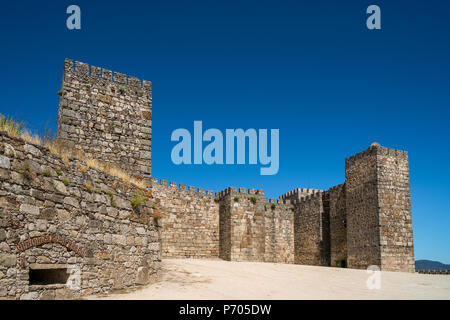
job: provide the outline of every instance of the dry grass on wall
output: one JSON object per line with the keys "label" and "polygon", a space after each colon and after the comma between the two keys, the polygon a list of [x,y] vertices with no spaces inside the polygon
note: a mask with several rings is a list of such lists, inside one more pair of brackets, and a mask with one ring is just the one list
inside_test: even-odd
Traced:
{"label": "dry grass on wall", "polygon": [[67,147],[60,143],[57,139],[45,137],[43,138],[37,135],[31,134],[28,130],[24,128],[23,123],[16,121],[12,118],[0,114],[0,131],[6,132],[10,137],[19,138],[28,143],[45,147],[49,150],[51,154],[58,156],[67,164],[69,164],[69,158],[72,157],[85,162],[87,167],[105,172],[137,187],[143,189],[146,187],[144,182],[133,177],[118,167],[107,163],[103,163],[95,159],[88,157],[80,150],[68,150]]}

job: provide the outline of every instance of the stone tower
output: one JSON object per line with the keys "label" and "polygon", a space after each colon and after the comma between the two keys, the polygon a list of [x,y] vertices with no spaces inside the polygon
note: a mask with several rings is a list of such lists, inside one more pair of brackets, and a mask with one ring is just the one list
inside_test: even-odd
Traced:
{"label": "stone tower", "polygon": [[414,259],[409,174],[408,156],[407,152],[382,147],[374,142],[369,149],[346,159],[346,185],[347,231],[347,262],[349,268],[366,268],[370,265],[378,265],[383,271],[393,271],[414,272]]}
{"label": "stone tower", "polygon": [[81,150],[86,156],[119,167],[138,179],[150,179],[151,173],[151,130],[152,108],[152,84],[148,81],[142,81],[136,78],[83,63],[65,59],[58,120],[58,140],[68,147]]}

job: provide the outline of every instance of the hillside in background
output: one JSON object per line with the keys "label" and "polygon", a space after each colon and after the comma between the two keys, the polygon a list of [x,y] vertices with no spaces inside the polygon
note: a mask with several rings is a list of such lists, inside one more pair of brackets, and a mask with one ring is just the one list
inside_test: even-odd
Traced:
{"label": "hillside in background", "polygon": [[442,262],[427,260],[416,260],[415,263],[415,267],[416,271],[421,270],[450,270],[450,265],[441,263]]}

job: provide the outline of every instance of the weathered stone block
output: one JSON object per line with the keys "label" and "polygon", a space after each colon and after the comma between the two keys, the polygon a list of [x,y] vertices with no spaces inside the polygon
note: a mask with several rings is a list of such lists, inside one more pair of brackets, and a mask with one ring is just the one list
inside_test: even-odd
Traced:
{"label": "weathered stone block", "polygon": [[80,208],[78,200],[74,198],[70,197],[66,197],[65,199],[64,197],[64,204],[66,204],[76,208]]}
{"label": "weathered stone block", "polygon": [[28,214],[37,215],[39,215],[40,211],[39,207],[33,205],[27,204],[21,204],[20,207],[20,212]]}
{"label": "weathered stone block", "polygon": [[50,221],[55,219],[57,214],[57,210],[54,208],[45,208],[41,210],[41,217],[47,220],[51,220]]}
{"label": "weathered stone block", "polygon": [[55,190],[65,195],[67,195],[68,194],[66,186],[60,181],[54,180],[54,184],[53,186]]}
{"label": "weathered stone block", "polygon": [[45,290],[47,291],[43,291],[40,295],[39,300],[55,300],[55,291],[53,290]]}
{"label": "weathered stone block", "polygon": [[10,254],[0,253],[0,265],[6,267],[13,267],[15,266],[17,261],[16,259],[16,255],[14,254]]}
{"label": "weathered stone block", "polygon": [[38,300],[39,298],[39,293],[37,292],[28,292],[30,293],[26,293],[20,296],[20,300]]}
{"label": "weathered stone block", "polygon": [[29,153],[30,153],[35,156],[37,157],[41,156],[41,151],[39,149],[32,145],[26,144],[25,143],[24,150]]}
{"label": "weathered stone block", "polygon": [[10,159],[7,157],[0,155],[0,168],[6,169],[10,169],[11,166]]}
{"label": "weathered stone block", "polygon": [[56,210],[57,212],[58,220],[62,222],[68,221],[71,217],[71,216],[70,212],[64,209],[58,209]]}

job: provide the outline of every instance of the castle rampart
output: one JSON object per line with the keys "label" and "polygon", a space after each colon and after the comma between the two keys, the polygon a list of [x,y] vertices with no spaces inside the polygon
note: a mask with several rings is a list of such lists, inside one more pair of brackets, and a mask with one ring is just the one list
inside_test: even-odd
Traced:
{"label": "castle rampart", "polygon": [[[235,261],[259,261],[359,268],[366,268],[371,265],[377,265],[384,270],[413,272],[413,254],[407,153],[373,145],[369,149],[346,160],[346,182],[325,191],[314,189],[295,189],[281,196],[278,200],[265,198],[263,190],[230,187],[214,194],[208,190],[206,197],[203,189],[189,188],[191,197],[185,197],[185,185],[180,185],[181,191],[172,183],[174,194],[181,193],[177,198],[182,198],[196,204],[195,210],[188,210],[183,207],[172,206],[174,196],[154,191],[154,196],[171,208],[164,212],[176,223],[169,223],[163,226],[163,248],[164,239],[179,249],[175,254],[165,254],[171,257],[215,257]],[[183,237],[184,241],[173,241],[164,236],[165,232],[173,238]],[[196,242],[208,243],[206,253]],[[170,189],[165,180],[156,188]],[[201,220],[196,220],[195,214],[202,216]],[[188,233],[192,229],[200,232]],[[193,211],[193,215],[184,215]],[[189,226],[185,231],[182,226]]]}
{"label": "castle rampart", "polygon": [[186,185],[180,184],[178,187],[176,182],[170,182],[169,186],[166,180],[160,180],[159,184],[157,178],[151,178],[151,190],[157,209],[162,215],[161,223],[162,253],[163,257],[211,258],[219,256],[219,204],[216,200],[211,190],[206,192],[203,189],[190,186],[186,190]]}

